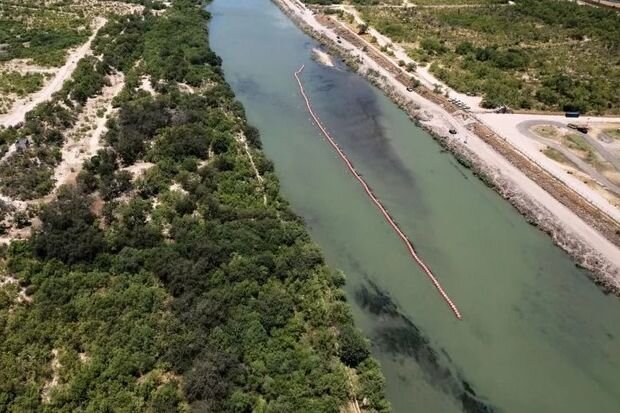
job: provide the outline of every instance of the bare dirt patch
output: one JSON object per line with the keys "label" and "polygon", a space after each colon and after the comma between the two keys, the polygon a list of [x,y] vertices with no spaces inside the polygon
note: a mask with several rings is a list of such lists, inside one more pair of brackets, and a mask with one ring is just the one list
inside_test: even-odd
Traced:
{"label": "bare dirt patch", "polygon": [[49,403],[51,400],[51,391],[59,384],[60,378],[59,373],[61,366],[58,356],[58,350],[53,348],[52,353],[52,359],[51,364],[52,374],[52,378],[44,384],[41,396],[44,403]]}
{"label": "bare dirt patch", "polygon": [[88,100],[75,126],[68,132],[65,144],[62,149],[62,161],[54,171],[55,187],[57,188],[62,185],[74,183],[77,175],[81,169],[83,162],[95,155],[98,150],[102,148],[101,138],[106,129],[106,122],[114,111],[112,107],[112,100],[122,89],[124,85],[124,75],[116,74],[108,77],[110,85],[103,88],[101,95]]}
{"label": "bare dirt patch", "polygon": [[155,164],[148,162],[140,161],[128,166],[121,169],[132,173],[134,179],[136,179],[143,175],[147,170],[154,166],[155,166]]}

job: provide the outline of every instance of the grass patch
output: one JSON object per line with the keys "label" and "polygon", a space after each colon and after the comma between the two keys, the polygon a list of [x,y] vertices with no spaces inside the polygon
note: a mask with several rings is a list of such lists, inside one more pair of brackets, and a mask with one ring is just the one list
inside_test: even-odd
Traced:
{"label": "grass patch", "polygon": [[620,128],[611,128],[613,129],[608,129],[604,130],[604,133],[612,138],[620,140]]}
{"label": "grass patch", "polygon": [[36,92],[42,88],[46,77],[40,73],[31,73],[21,74],[15,71],[0,72],[0,93],[5,94],[15,94],[20,97]]}
{"label": "grass patch", "polygon": [[580,152],[579,156],[586,162],[594,167],[600,172],[607,170],[609,168],[609,164],[601,159],[597,153],[585,139],[581,135],[575,134],[568,134],[564,137],[566,146],[569,148]]}
{"label": "grass patch", "polygon": [[558,130],[554,127],[549,125],[543,125],[541,126],[536,126],[533,130],[536,134],[542,137],[550,139],[557,139],[559,136]]}
{"label": "grass patch", "polygon": [[591,152],[592,150],[591,146],[586,142],[584,138],[580,135],[572,133],[568,133],[570,134],[565,135],[565,139],[567,142],[567,146],[571,149],[575,149],[581,151],[587,152]]}
{"label": "grass patch", "polygon": [[559,151],[553,148],[549,147],[548,147],[542,151],[547,157],[555,161],[565,165],[573,165],[571,161],[567,158]]}

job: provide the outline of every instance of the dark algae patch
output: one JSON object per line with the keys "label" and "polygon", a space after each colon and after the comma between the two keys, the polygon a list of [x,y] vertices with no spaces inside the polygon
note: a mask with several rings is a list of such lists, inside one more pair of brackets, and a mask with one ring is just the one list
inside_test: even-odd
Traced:
{"label": "dark algae patch", "polygon": [[305,82],[316,86],[308,91],[313,101],[320,105],[316,107],[317,114],[338,144],[342,146],[345,152],[352,157],[353,163],[358,158],[372,161],[375,168],[384,170],[392,185],[405,186],[414,189],[416,185],[414,177],[395,151],[386,133],[385,126],[382,120],[382,110],[377,97],[373,90],[362,86],[366,82],[363,78],[351,77],[348,72],[331,69],[326,73],[309,67],[307,73],[308,78]]}
{"label": "dark algae patch", "polygon": [[384,352],[391,354],[395,357],[405,357],[414,359],[427,378],[428,382],[445,393],[460,401],[464,412],[469,413],[486,413],[497,412],[497,409],[478,396],[469,382],[465,380],[452,364],[449,355],[442,349],[438,350],[433,347],[430,341],[416,325],[399,311],[397,306],[386,292],[381,290],[374,282],[366,279],[367,285],[362,285],[357,291],[355,297],[358,304],[365,310],[382,320],[377,326],[371,339],[374,346],[378,347]]}

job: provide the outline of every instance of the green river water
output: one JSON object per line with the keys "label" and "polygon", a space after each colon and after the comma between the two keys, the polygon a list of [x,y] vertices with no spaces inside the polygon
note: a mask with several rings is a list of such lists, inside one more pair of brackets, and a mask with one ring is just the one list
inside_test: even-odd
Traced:
{"label": "green river water", "polygon": [[[224,74],[245,107],[250,122],[259,128],[267,155],[274,161],[284,194],[298,214],[303,216],[313,237],[321,247],[330,265],[344,271],[347,277],[346,291],[358,325],[372,342],[373,355],[380,361],[387,383],[388,396],[395,412],[454,412],[463,411],[620,413],[620,304],[617,298],[604,295],[548,237],[530,225],[506,202],[459,165],[379,91],[338,63],[333,69],[312,61],[311,50],[319,44],[300,31],[270,0],[216,0],[211,4],[210,45],[223,59]],[[310,120],[292,75],[301,64],[307,65],[301,79],[318,115],[425,259],[462,312],[463,320],[458,322],[424,274],[416,267],[402,244]]]}

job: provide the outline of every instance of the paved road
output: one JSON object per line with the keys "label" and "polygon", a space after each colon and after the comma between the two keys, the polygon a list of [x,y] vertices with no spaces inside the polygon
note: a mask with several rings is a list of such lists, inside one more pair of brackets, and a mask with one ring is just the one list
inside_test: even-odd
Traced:
{"label": "paved road", "polygon": [[[591,165],[584,161],[563,145],[559,144],[553,140],[542,137],[534,133],[530,129],[535,126],[551,124],[573,132],[573,131],[585,137],[588,142],[594,141],[597,145],[593,145],[597,151],[599,146],[618,163],[616,158],[612,155],[599,143],[587,135],[568,128],[563,123],[552,121],[524,121],[517,126],[520,132],[525,135],[558,151],[563,155],[579,169],[607,187],[611,191],[620,197],[620,187],[611,181],[599,172]],[[602,152],[598,152],[606,159]]]}

